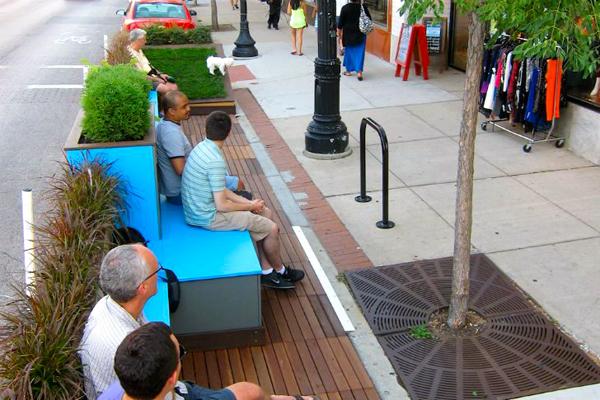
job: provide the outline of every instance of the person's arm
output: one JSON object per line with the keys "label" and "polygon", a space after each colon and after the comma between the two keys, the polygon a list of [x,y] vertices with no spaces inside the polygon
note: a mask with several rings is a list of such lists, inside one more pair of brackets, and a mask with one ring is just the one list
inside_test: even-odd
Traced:
{"label": "person's arm", "polygon": [[246,203],[232,201],[229,197],[228,191],[234,196],[239,197],[232,193],[226,189],[217,192],[213,192],[213,197],[215,202],[215,206],[218,212],[224,212],[243,211],[260,212],[264,206],[264,202],[261,200],[257,200],[249,201],[245,199]]}
{"label": "person's arm", "polygon": [[291,14],[291,1],[292,0],[288,1],[287,14]]}
{"label": "person's arm", "polygon": [[171,164],[177,175],[182,176],[185,165],[185,157],[183,156],[179,156],[177,157],[170,158],[170,160]]}
{"label": "person's arm", "polygon": [[227,199],[235,203],[249,204],[251,201],[243,197],[238,195],[232,191],[226,188],[224,191]]}

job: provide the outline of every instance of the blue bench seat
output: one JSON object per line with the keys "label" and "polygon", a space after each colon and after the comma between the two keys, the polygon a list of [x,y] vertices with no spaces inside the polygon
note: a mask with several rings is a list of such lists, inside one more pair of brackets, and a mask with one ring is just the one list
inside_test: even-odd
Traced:
{"label": "blue bench seat", "polygon": [[[181,300],[178,310],[170,316],[170,322],[175,333],[179,335],[187,335],[247,329],[255,329],[261,326],[260,293],[260,266],[251,237],[247,231],[214,232],[188,225],[184,222],[183,210],[181,206],[171,204],[162,199],[160,203],[161,240],[149,241],[148,245],[163,266],[174,271],[181,283]],[[147,303],[144,312],[149,319],[153,316],[164,318],[165,309],[168,315],[168,302],[161,297]]]}

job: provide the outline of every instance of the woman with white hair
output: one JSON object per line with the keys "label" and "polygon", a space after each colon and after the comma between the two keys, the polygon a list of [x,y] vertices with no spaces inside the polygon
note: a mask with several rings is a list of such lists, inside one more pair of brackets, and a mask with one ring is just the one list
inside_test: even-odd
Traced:
{"label": "woman with white hair", "polygon": [[142,49],[146,43],[146,32],[142,29],[132,29],[129,34],[129,44],[128,48],[132,56],[136,61],[135,67],[148,74],[148,79],[152,80],[153,89],[157,90],[159,94],[165,94],[170,91],[179,89],[174,82],[174,79],[168,75],[162,73],[154,68],[144,54]]}

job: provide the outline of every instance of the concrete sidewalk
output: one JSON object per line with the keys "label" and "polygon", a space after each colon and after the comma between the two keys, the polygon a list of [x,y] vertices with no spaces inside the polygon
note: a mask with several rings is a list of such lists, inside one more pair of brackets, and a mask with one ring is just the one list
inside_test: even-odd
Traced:
{"label": "concrete sidewalk", "polygon": [[[336,161],[317,161],[303,157],[304,133],[313,113],[314,60],[317,46],[315,29],[311,26],[305,30],[304,56],[292,56],[287,21],[282,14],[281,31],[266,30],[267,5],[256,0],[248,0],[250,29],[260,56],[254,60],[236,61],[236,65],[245,65],[251,74],[248,80],[236,82],[233,87],[248,87],[298,160],[374,265],[394,264],[419,259],[443,257],[452,255],[459,123],[461,118],[463,74],[452,69],[440,74],[432,70],[428,82],[412,75],[406,83],[393,76],[394,66],[367,54],[363,83],[354,77],[341,77],[341,115],[351,136],[352,156]],[[476,147],[475,168],[473,242],[474,251],[485,253],[577,340],[596,354],[600,353],[600,299],[598,295],[600,256],[600,167],[548,143],[535,144],[531,153],[522,152],[523,141],[508,134],[479,130]],[[369,116],[386,128],[390,147],[390,219],[397,224],[393,230],[378,230],[374,223],[380,219],[381,155],[377,137],[372,133],[367,140],[367,181],[374,201],[364,205],[353,200],[359,189],[358,130],[361,118]],[[239,26],[239,12],[231,10],[228,2],[219,1],[219,23]],[[215,32],[212,37],[224,46],[225,54],[231,54],[237,31]],[[201,0],[198,9],[200,20],[210,21],[210,8],[207,0]],[[305,193],[292,193],[301,207],[306,197]],[[291,183],[295,177],[287,171],[280,171]]]}

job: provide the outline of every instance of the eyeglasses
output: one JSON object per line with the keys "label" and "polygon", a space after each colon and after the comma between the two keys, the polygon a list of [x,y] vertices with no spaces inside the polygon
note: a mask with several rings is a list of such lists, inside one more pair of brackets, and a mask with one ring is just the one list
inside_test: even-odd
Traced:
{"label": "eyeglasses", "polygon": [[181,344],[179,344],[179,358],[181,362],[188,353],[186,348]]}
{"label": "eyeglasses", "polygon": [[166,269],[162,266],[159,263],[159,267],[156,271],[152,273],[142,280],[138,286],[138,287],[144,282],[160,272],[161,271],[165,271]]}

